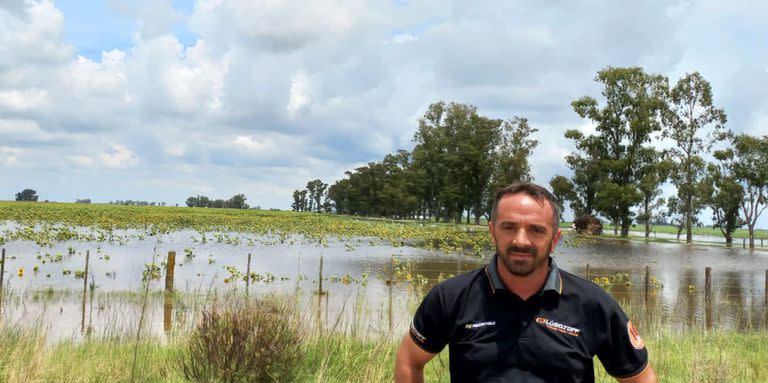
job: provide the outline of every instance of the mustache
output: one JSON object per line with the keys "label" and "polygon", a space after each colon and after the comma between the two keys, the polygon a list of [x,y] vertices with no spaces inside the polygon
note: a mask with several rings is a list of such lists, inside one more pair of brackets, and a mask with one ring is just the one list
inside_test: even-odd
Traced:
{"label": "mustache", "polygon": [[509,246],[506,250],[506,254],[515,253],[527,253],[533,256],[537,255],[537,251],[535,248],[529,247],[524,247]]}

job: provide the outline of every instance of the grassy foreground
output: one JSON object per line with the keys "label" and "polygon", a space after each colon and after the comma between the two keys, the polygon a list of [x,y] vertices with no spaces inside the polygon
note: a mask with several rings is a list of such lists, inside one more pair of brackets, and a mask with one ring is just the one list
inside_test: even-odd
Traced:
{"label": "grassy foreground", "polygon": [[[137,369],[132,371],[134,344],[130,341],[90,341],[78,344],[66,342],[46,347],[44,336],[4,330],[0,335],[0,382],[186,382],[179,363],[185,345],[178,339],[165,343],[155,340],[141,342],[138,347]],[[661,382],[768,382],[768,366],[765,362],[768,351],[768,339],[765,333],[705,332],[701,331],[679,335],[663,332],[645,335],[651,354],[651,360]],[[393,365],[398,341],[390,338],[364,340],[341,335],[319,335],[315,334],[296,346],[302,348],[305,356],[295,367],[294,382],[391,382]],[[426,366],[426,382],[448,382],[447,355],[445,351]],[[596,359],[597,382],[612,382]]]}

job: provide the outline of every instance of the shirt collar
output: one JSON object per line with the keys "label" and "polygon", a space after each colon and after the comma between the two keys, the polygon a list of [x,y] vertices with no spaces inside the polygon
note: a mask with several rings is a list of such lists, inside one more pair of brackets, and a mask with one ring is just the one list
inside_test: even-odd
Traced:
{"label": "shirt collar", "polygon": [[[541,291],[552,291],[558,294],[562,294],[562,282],[559,270],[554,259],[549,256],[549,265],[550,269]],[[506,287],[501,280],[498,272],[497,263],[497,255],[496,253],[485,269],[486,276],[488,277],[492,290],[494,293],[498,290],[507,290]]]}

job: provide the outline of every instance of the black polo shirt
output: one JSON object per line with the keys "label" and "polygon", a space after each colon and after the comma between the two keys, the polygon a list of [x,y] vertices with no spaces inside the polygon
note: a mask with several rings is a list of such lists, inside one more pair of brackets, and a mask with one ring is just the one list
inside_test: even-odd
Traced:
{"label": "black polo shirt", "polygon": [[617,302],[598,286],[557,268],[554,260],[550,258],[550,271],[542,290],[525,301],[506,289],[498,275],[496,255],[487,266],[437,284],[425,297],[414,316],[410,332],[411,338],[426,351],[437,354],[448,344],[451,382],[594,382],[593,356],[597,355],[608,373],[616,377],[630,377],[639,374],[648,366],[648,355],[642,341]]}

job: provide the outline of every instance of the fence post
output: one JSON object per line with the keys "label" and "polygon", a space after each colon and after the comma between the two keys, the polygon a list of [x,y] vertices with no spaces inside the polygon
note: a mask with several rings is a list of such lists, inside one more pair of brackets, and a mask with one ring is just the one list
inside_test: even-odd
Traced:
{"label": "fence post", "polygon": [[590,280],[590,266],[587,262],[586,266],[585,277],[586,280]]}
{"label": "fence post", "polygon": [[320,258],[319,269],[319,280],[318,278],[319,288],[318,293],[319,295],[323,295],[323,290],[322,286],[323,282],[323,257],[321,254]]}
{"label": "fence post", "polygon": [[247,261],[246,276],[246,298],[249,294],[249,287],[251,276],[250,278],[251,270],[250,272],[251,263],[251,253],[248,253]]}
{"label": "fence post", "polygon": [[764,295],[765,305],[768,306],[768,269],[766,269],[765,272],[765,291]]}
{"label": "fence post", "polygon": [[711,289],[712,285],[711,280],[711,267],[706,267],[705,270],[705,325],[707,330],[711,329],[712,325],[712,320]]}
{"label": "fence post", "polygon": [[87,250],[86,253],[85,268],[83,277],[84,281],[83,293],[82,304],[81,327],[81,332],[85,332],[85,315],[87,295],[87,282],[88,276],[89,254],[89,250]]}
{"label": "fence post", "polygon": [[645,300],[647,303],[648,299],[649,292],[650,276],[650,271],[649,266],[645,266],[645,287],[644,291],[645,295]]}
{"label": "fence post", "polygon": [[172,322],[171,317],[173,306],[174,277],[175,271],[175,263],[176,251],[169,251],[166,264],[165,292],[164,295],[164,331],[169,332],[172,327]]}
{"label": "fence post", "polygon": [[2,319],[2,310],[3,302],[4,272],[5,263],[6,255],[6,251],[4,247],[2,250],[2,255],[0,261],[0,322]]}

